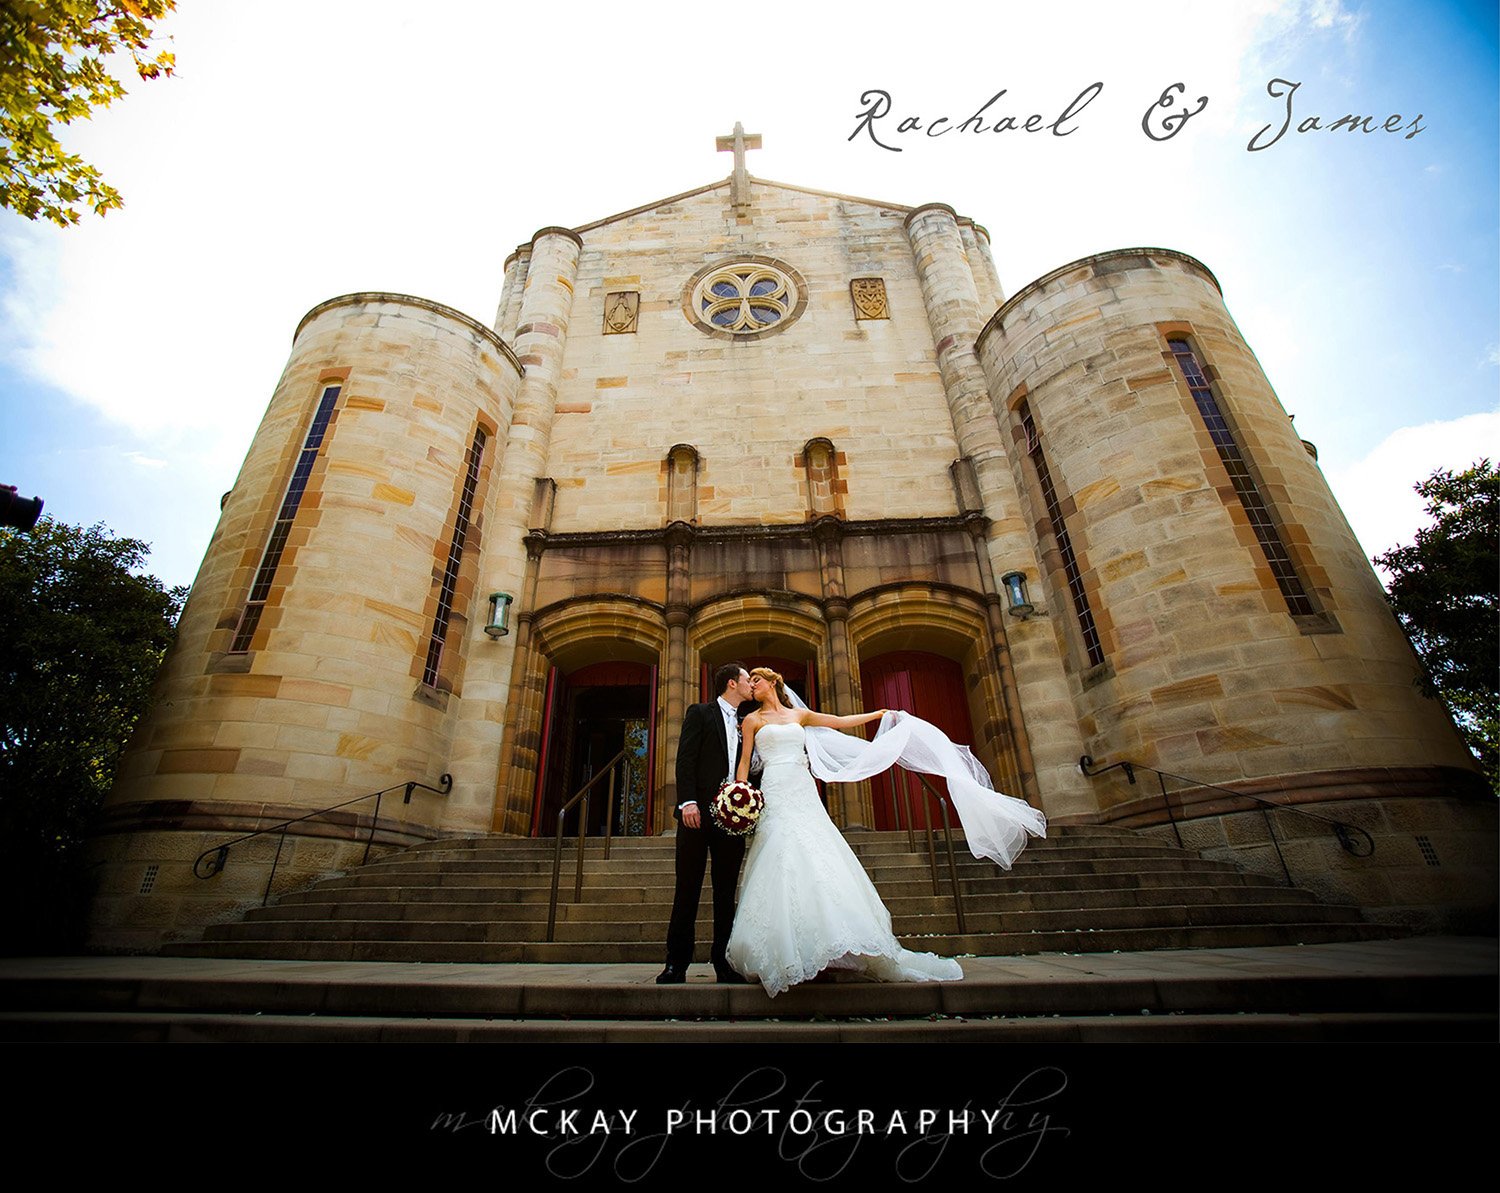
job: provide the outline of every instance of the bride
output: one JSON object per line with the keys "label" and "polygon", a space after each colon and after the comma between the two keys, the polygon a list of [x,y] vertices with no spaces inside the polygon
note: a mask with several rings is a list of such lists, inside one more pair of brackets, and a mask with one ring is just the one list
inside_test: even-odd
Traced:
{"label": "bride", "polygon": [[[736,916],[725,959],[741,974],[760,981],[771,997],[826,970],[850,970],[879,981],[950,981],[964,976],[956,960],[903,949],[892,932],[890,916],[865,871],[822,806],[812,775],[846,783],[880,772],[899,759],[910,768],[945,775],[975,856],[990,856],[1007,867],[1030,835],[1044,835],[1045,819],[1022,801],[994,793],[979,762],[923,720],[885,710],[840,718],[813,712],[787,693],[780,675],[766,667],[751,671],[752,696],[761,706],[742,723],[744,745],[736,778],[746,782],[752,753],[757,747],[765,769],[761,781],[765,804],[748,852]],[[877,720],[883,723],[873,743],[835,732]]]}

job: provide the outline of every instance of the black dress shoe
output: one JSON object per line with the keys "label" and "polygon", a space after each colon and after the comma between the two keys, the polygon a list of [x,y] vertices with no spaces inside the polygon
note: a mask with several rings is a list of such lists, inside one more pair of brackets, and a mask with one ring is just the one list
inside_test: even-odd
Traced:
{"label": "black dress shoe", "polygon": [[722,984],[747,984],[747,979],[739,973],[728,967],[716,969],[716,982]]}
{"label": "black dress shoe", "polygon": [[683,984],[686,980],[686,967],[675,965],[669,963],[656,978],[656,984],[662,985],[673,984]]}

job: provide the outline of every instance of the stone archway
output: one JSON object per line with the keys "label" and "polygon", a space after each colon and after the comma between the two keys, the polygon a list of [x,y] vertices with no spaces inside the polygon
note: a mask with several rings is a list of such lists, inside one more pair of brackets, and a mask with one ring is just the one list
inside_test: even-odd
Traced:
{"label": "stone archway", "polygon": [[560,699],[567,676],[629,667],[647,676],[633,675],[631,682],[643,682],[649,690],[646,788],[648,824],[660,825],[659,798],[666,770],[664,741],[663,659],[667,642],[666,623],[658,607],[638,600],[603,597],[560,604],[536,613],[523,657],[518,659],[512,691],[513,716],[498,775],[494,830],[529,835],[539,831],[548,778],[547,763],[557,757]]}
{"label": "stone archway", "polygon": [[690,626],[688,639],[690,654],[697,664],[689,678],[694,687],[694,699],[701,699],[701,672],[733,657],[752,667],[768,661],[792,660],[807,672],[806,682],[814,696],[803,693],[813,707],[819,707],[819,670],[827,675],[827,628],[817,601],[789,594],[743,594],[714,601],[699,609]]}
{"label": "stone archway", "polygon": [[[862,691],[871,685],[865,682],[863,664],[884,659],[885,665],[872,668],[871,681],[884,690],[900,688],[888,678],[904,669],[914,679],[906,685],[918,707],[910,709],[953,734],[972,733],[968,744],[993,778],[998,790],[1022,794],[1021,771],[1015,748],[1016,733],[1007,714],[995,646],[981,599],[957,589],[923,583],[894,586],[851,600],[849,628]],[[965,718],[950,706],[957,699],[963,703],[969,727],[962,725]],[[889,813],[873,815],[882,824]],[[924,711],[923,701],[934,705]]]}
{"label": "stone archway", "polygon": [[[735,593],[705,604],[695,611],[686,636],[690,663],[683,678],[689,687],[688,702],[713,697],[703,691],[705,670],[709,675],[718,664],[734,659],[750,667],[768,665],[781,672],[811,707],[828,710],[833,664],[829,643],[829,629],[818,600],[788,592]],[[830,812],[838,822],[845,823],[842,794],[831,788]]]}

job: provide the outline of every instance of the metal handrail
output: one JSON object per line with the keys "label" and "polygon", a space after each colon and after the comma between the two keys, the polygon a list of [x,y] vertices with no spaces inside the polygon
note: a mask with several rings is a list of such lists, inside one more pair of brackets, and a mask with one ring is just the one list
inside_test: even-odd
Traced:
{"label": "metal handrail", "polygon": [[[446,796],[451,790],[454,778],[446,772],[439,779],[440,786],[436,787],[414,780],[373,792],[245,834],[204,851],[194,861],[193,872],[201,881],[211,878],[224,870],[231,847],[257,837],[279,831],[278,847],[262,898],[262,907],[267,904],[288,829],[293,825],[374,798],[376,802],[361,864],[367,863],[378,821],[382,796],[404,787],[403,803],[410,805],[413,790],[420,789]],[[211,859],[206,869],[200,869],[206,859]]]}
{"label": "metal handrail", "polygon": [[581,799],[584,805],[578,819],[577,861],[573,902],[581,901],[586,833],[591,789],[607,775],[609,779],[605,826],[604,860],[609,860],[612,834],[616,768],[627,756],[628,749],[622,748],[619,752],[601,766],[600,770],[558,810],[546,939],[549,943],[554,941],[556,916],[559,893],[561,857],[566,813]]}
{"label": "metal handrail", "polygon": [[[913,820],[911,809],[909,779],[914,778],[938,802],[942,817],[949,876],[958,933],[966,933],[966,925],[962,888],[958,879],[949,812],[949,797],[938,790],[920,774],[898,766],[903,781],[899,784],[907,828],[909,848],[916,852]],[[934,896],[941,896],[941,886],[931,819],[924,805],[923,816],[929,864]],[[892,798],[894,804],[895,794],[893,789]]]}
{"label": "metal handrail", "polygon": [[[1268,810],[1289,812],[1319,821],[1329,826],[1343,849],[1353,857],[1370,857],[1375,851],[1375,840],[1368,831],[1358,826],[1293,805],[1281,803],[1255,794],[1163,771],[1148,765],[1126,760],[1093,771],[1095,760],[1086,754],[1079,758],[1079,770],[1086,777],[1095,778],[1116,769],[1123,770],[1130,785],[1136,785],[1135,770],[1148,770],[1157,776],[1163,803],[1179,846],[1185,848],[1178,822],[1174,814],[1165,779],[1170,778],[1192,786],[1223,792],[1237,798],[1252,800],[1261,805],[1260,810],[1266,823],[1268,835],[1275,851],[1288,886],[1295,886]],[[1367,848],[1361,851],[1355,836],[1362,837]]]}

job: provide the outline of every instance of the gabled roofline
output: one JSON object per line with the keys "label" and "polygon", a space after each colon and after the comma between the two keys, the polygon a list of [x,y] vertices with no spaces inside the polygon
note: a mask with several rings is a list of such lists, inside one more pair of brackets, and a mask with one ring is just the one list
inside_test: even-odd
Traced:
{"label": "gabled roofline", "polygon": [[673,203],[730,185],[731,179],[727,178],[720,181],[708,184],[666,197],[574,227],[572,231],[579,234]]}
{"label": "gabled roofline", "polygon": [[[730,186],[733,178],[727,178],[666,197],[574,227],[572,231],[579,235],[617,221],[632,217],[666,205]],[[905,215],[915,210],[916,206],[879,200],[791,184],[750,176],[751,183],[806,194],[862,204]],[[987,231],[967,217],[957,217],[960,223],[973,226],[989,240]]]}

